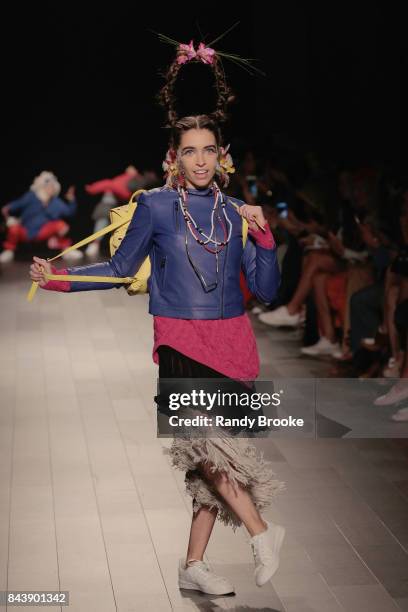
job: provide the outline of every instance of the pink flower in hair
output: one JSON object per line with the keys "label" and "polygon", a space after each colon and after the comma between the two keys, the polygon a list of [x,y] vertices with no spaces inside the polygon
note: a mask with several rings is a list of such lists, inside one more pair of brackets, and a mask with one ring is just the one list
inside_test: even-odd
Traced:
{"label": "pink flower in hair", "polygon": [[180,44],[178,48],[178,52],[177,63],[179,64],[183,64],[190,60],[195,58],[197,54],[194,48],[193,40],[191,40],[189,45],[185,44]]}
{"label": "pink flower in hair", "polygon": [[204,45],[204,43],[200,43],[200,44],[196,53],[197,57],[199,57],[204,63],[208,64],[212,64],[214,60],[215,50],[211,48]]}

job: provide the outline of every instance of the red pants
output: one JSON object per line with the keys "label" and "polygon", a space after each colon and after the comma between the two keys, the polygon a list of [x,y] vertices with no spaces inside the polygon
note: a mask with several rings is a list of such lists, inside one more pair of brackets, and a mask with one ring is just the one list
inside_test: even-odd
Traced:
{"label": "red pants", "polygon": [[[52,237],[56,237],[58,240],[58,244],[55,248],[65,249],[73,243],[70,238],[62,238],[62,235],[68,231],[69,227],[67,223],[61,219],[47,222],[46,224],[42,226],[38,233],[31,241],[36,242],[44,241]],[[25,227],[18,223],[9,227],[7,231],[7,235],[3,245],[3,249],[15,251],[19,242],[31,242],[28,238],[27,231]]]}

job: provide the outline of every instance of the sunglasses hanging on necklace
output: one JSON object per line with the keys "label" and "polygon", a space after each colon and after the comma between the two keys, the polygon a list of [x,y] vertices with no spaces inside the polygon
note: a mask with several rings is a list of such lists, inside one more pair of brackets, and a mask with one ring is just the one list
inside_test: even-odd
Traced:
{"label": "sunglasses hanging on necklace", "polygon": [[[198,225],[188,209],[188,194],[182,186],[178,188],[180,206],[186,224],[185,231],[185,244],[187,256],[205,291],[207,292],[215,289],[218,285],[219,265],[218,254],[227,245],[230,240],[232,232],[232,224],[227,214],[225,199],[218,186],[214,180],[213,186],[215,193],[215,200],[211,215],[211,231],[208,236]],[[216,265],[216,281],[212,283],[207,283],[202,273],[194,262],[189,251],[188,244],[188,230],[196,242],[202,246],[207,251],[215,255]],[[217,237],[215,217],[222,229],[223,239],[219,241]],[[224,224],[219,213],[219,203],[220,199],[223,214],[226,224]],[[214,249],[207,247],[208,243],[214,245]],[[226,223],[229,229],[227,233]]]}

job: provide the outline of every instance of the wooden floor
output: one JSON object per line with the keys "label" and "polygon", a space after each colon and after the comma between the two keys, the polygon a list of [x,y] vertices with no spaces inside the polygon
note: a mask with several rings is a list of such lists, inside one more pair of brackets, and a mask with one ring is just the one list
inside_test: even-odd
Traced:
{"label": "wooden floor", "polygon": [[[152,319],[147,313],[147,297],[128,297],[123,289],[65,294],[40,291],[31,304],[24,298],[29,287],[28,264],[18,262],[4,268],[0,281],[1,345],[0,514],[0,590],[67,590],[71,594],[69,611],[86,612],[200,610],[315,612],[384,612],[408,609],[408,455],[403,439],[263,439],[255,442],[273,464],[278,477],[286,482],[287,490],[264,516],[287,526],[280,568],[270,583],[259,589],[253,582],[253,561],[245,528],[234,532],[217,522],[206,555],[213,568],[233,581],[238,592],[235,597],[211,597],[179,591],[177,584],[177,560],[185,555],[191,514],[191,500],[184,492],[183,473],[173,470],[162,450],[169,440],[157,439],[154,401],[157,368],[152,361]],[[324,376],[326,365],[316,360],[298,358],[299,343],[293,332],[271,331],[254,322],[262,361],[261,376]]]}

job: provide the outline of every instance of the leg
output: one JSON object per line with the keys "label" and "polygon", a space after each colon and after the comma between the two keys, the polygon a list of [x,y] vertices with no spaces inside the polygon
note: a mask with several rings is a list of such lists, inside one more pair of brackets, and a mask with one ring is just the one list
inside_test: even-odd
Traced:
{"label": "leg", "polygon": [[63,238],[69,230],[69,225],[61,219],[50,221],[43,225],[35,238],[36,242],[48,240],[48,248],[64,249],[70,246],[72,242],[70,238]]}
{"label": "leg", "polygon": [[[201,462],[197,466],[206,480],[212,484],[227,503],[244,524],[251,536],[253,536],[265,530],[267,525],[262,519],[249,494],[240,484],[236,489],[229,480],[226,475],[218,471],[214,473],[210,471],[209,465]],[[218,511],[217,508],[211,508],[203,506],[193,516],[191,527],[186,560],[198,559],[202,559],[212,532]]]}
{"label": "leg", "polygon": [[351,328],[350,333],[351,350],[354,355],[360,347],[363,338],[374,338],[377,328],[381,322],[383,297],[383,288],[382,283],[377,283],[359,290],[352,295],[350,299],[350,322]]}
{"label": "leg", "polygon": [[[388,406],[402,401],[408,399],[408,359],[407,355],[408,349],[408,327],[407,323],[408,319],[408,299],[406,299],[397,306],[396,310],[394,323],[402,336],[401,341],[405,349],[400,376],[396,383],[392,386],[386,394],[376,399],[374,404],[380,406]],[[403,415],[407,415],[405,411]]]}
{"label": "leg", "polygon": [[258,534],[266,529],[266,524],[255,506],[249,493],[242,485],[238,484],[236,488],[228,478],[226,474],[219,471],[211,472],[209,463],[205,464],[201,462],[198,466],[204,476],[224,499],[230,507],[244,524],[251,536]]}
{"label": "leg", "polygon": [[50,221],[42,226],[35,238],[36,241],[42,241],[47,239],[53,236],[64,236],[69,230],[69,226],[66,222],[61,219]]}
{"label": "leg", "polygon": [[267,583],[277,570],[279,566],[279,554],[285,534],[285,528],[281,526],[263,520],[254,504],[248,491],[241,485],[234,486],[225,473],[218,470],[212,472],[208,463],[200,462],[198,466],[204,477],[210,481],[213,486],[244,524],[251,536],[250,541],[255,563],[255,569],[254,576],[257,586],[262,586]]}
{"label": "leg", "polygon": [[180,588],[195,590],[210,594],[226,595],[234,594],[235,590],[234,586],[227,578],[220,576],[213,572],[210,566],[203,558],[208,541],[211,534],[218,510],[201,506],[197,512],[193,513],[193,517],[190,534],[190,539],[186,559],[179,559],[178,582]]}
{"label": "leg", "polygon": [[339,271],[339,263],[331,254],[325,253],[319,253],[313,252],[306,256],[301,278],[294,295],[288,304],[287,307],[289,314],[292,315],[298,312],[303,304],[312,287],[314,275],[318,272],[326,272],[333,273]]}
{"label": "leg", "polygon": [[332,274],[341,271],[341,263],[331,253],[327,252],[323,253],[314,251],[304,256],[302,264],[302,274],[294,295],[287,305],[283,305],[271,311],[259,315],[260,321],[273,326],[299,326],[301,309],[313,287],[313,281],[315,274],[322,272]]}
{"label": "leg", "polygon": [[326,284],[329,273],[319,272],[314,276],[312,281],[316,307],[317,308],[319,324],[323,336],[328,339],[332,344],[336,341],[335,332],[332,320],[329,303],[326,290]]}
{"label": "leg", "polygon": [[193,515],[191,526],[186,561],[187,565],[190,560],[202,560],[206,548],[211,535],[218,511],[218,508],[210,508],[203,506]]}
{"label": "leg", "polygon": [[347,277],[344,324],[344,336],[345,338],[349,337],[351,328],[351,304],[350,304],[352,296],[358,291],[372,285],[374,281],[374,277],[372,265],[369,263],[361,263],[349,267]]}
{"label": "leg", "polygon": [[6,238],[3,244],[3,248],[6,250],[15,251],[19,242],[27,242],[28,238],[26,229],[20,223],[16,223],[8,228]]}

